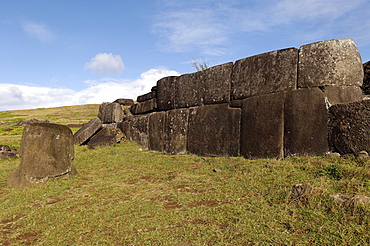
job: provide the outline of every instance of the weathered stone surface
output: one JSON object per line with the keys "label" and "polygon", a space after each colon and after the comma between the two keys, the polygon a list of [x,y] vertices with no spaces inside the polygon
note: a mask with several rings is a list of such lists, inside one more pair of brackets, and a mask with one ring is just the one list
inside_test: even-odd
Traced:
{"label": "weathered stone surface", "polygon": [[156,90],[149,92],[143,95],[137,97],[137,102],[143,102],[151,99],[156,98]]}
{"label": "weathered stone surface", "polygon": [[298,51],[298,49],[292,48],[288,49],[278,50],[242,59],[235,62],[234,67],[231,87],[232,99],[243,99],[248,97],[282,91],[295,89],[297,81]]}
{"label": "weathered stone surface", "polygon": [[201,77],[204,76],[205,71],[195,72],[196,73],[185,74],[178,77],[175,81],[175,108],[187,108],[189,107],[203,105],[204,88],[201,84]]}
{"label": "weathered stone surface", "polygon": [[134,101],[131,99],[125,99],[119,98],[121,99],[116,99],[114,102],[114,103],[118,103],[123,106],[130,106],[134,104]]}
{"label": "weathered stone surface", "polygon": [[7,158],[13,158],[17,157],[18,151],[18,150],[10,148],[8,145],[0,145],[0,159]]}
{"label": "weathered stone surface", "polygon": [[247,158],[283,158],[284,156],[284,92],[271,94],[248,98],[243,100],[241,131],[241,154]]}
{"label": "weathered stone surface", "polygon": [[367,62],[363,64],[364,74],[363,84],[361,88],[362,88],[362,89],[365,93],[366,94],[370,94],[370,61]]}
{"label": "weathered stone surface", "polygon": [[128,140],[130,140],[131,132],[131,120],[128,120],[121,122],[117,124],[117,126],[122,132],[124,137]]}
{"label": "weathered stone surface", "polygon": [[166,121],[164,135],[165,133],[164,152],[166,154],[185,154],[187,149],[187,141],[188,127],[189,109],[186,108],[182,109],[177,109],[171,110],[166,112]]}
{"label": "weathered stone surface", "polygon": [[155,97],[154,99],[146,100],[148,101],[141,102],[132,106],[130,110],[132,114],[136,115],[140,114],[149,113],[155,111],[157,107],[157,100]]}
{"label": "weathered stone surface", "polygon": [[8,181],[8,185],[12,186],[21,187],[37,183],[44,182],[51,178],[62,176],[69,176],[77,173],[72,164],[72,161],[74,157],[74,141],[72,131],[66,126],[49,123],[34,123],[26,126],[23,132],[20,151],[21,160],[20,164],[10,175]]}
{"label": "weathered stone surface", "polygon": [[80,145],[83,144],[91,137],[102,127],[102,123],[100,119],[97,117],[95,117],[77,131],[74,135],[74,142],[76,145]]}
{"label": "weathered stone surface", "polygon": [[149,115],[145,114],[147,115],[138,115],[132,118],[131,125],[130,140],[139,144],[146,148],[148,148],[149,140]]}
{"label": "weathered stone surface", "polygon": [[103,124],[108,123],[117,123],[123,121],[124,114],[122,106],[118,103],[105,103],[107,102],[100,104],[98,116],[99,117]]}
{"label": "weathered stone surface", "polygon": [[348,38],[344,39],[339,39],[331,40],[308,44],[300,47],[299,54],[299,66],[298,87],[304,88],[330,85],[341,86],[361,86],[363,82],[363,68],[360,54],[353,40]]}
{"label": "weathered stone surface", "polygon": [[365,151],[370,152],[370,100],[346,104],[341,104],[335,105],[329,108],[329,142],[332,149],[342,154],[352,153],[356,154],[361,151]]}
{"label": "weathered stone surface", "polygon": [[224,104],[206,105],[190,109],[189,116],[188,130],[187,149],[192,154],[207,156],[238,156],[240,152],[240,127],[241,109],[237,108],[229,108],[229,103]]}
{"label": "weathered stone surface", "polygon": [[124,136],[124,135],[121,129],[117,127],[114,125],[109,125],[107,126],[103,126],[103,128],[96,133],[90,140],[87,144],[89,145],[90,141],[91,141],[98,137],[109,136],[115,136],[114,141],[115,139],[115,143],[119,143]]}
{"label": "weathered stone surface", "polygon": [[354,86],[326,86],[322,88],[324,92],[327,100],[327,103],[329,107],[336,104],[349,103],[353,102],[362,101],[363,99],[363,95],[361,90],[360,87]]}
{"label": "weathered stone surface", "polygon": [[220,65],[209,68],[200,73],[201,77],[199,88],[204,88],[202,97],[203,99],[203,104],[207,105],[208,104],[222,103],[226,103],[230,102],[231,84],[231,79],[233,67],[233,63],[232,62]]}
{"label": "weathered stone surface", "polygon": [[112,146],[117,143],[116,140],[116,136],[114,135],[109,135],[107,136],[99,136],[92,139],[87,143],[87,146],[92,149],[96,149],[100,147],[106,146],[107,147]]}
{"label": "weathered stone surface", "polygon": [[318,88],[314,88],[310,89],[302,89],[291,91],[287,91],[285,96],[284,113],[284,148],[285,156],[296,155],[324,155],[328,150],[328,142],[327,135],[328,119],[324,93]]}
{"label": "weathered stone surface", "polygon": [[164,138],[165,136],[164,131],[166,116],[166,112],[155,112],[149,115],[149,149],[152,150],[163,152],[164,148]]}
{"label": "weathered stone surface", "polygon": [[158,110],[162,111],[163,110],[170,110],[175,108],[175,82],[178,77],[176,76],[169,76],[171,77],[167,77],[160,79],[157,83],[157,106]]}
{"label": "weathered stone surface", "polygon": [[244,99],[241,99],[237,100],[232,100],[230,103],[230,107],[237,108],[242,108],[243,100]]}

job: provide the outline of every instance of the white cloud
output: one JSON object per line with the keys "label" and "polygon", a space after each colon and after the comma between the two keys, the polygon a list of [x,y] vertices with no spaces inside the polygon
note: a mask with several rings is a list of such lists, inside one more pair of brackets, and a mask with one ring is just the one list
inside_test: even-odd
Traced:
{"label": "white cloud", "polygon": [[114,55],[111,53],[100,53],[93,57],[90,61],[90,62],[85,63],[85,69],[91,69],[93,72],[101,74],[115,73],[117,74],[123,71],[124,67],[124,63],[123,63],[121,58],[120,55]]}
{"label": "white cloud", "polygon": [[157,69],[151,69],[141,74],[140,78],[133,81],[129,81],[121,79],[109,79],[109,78],[97,81],[86,81],[87,88],[77,92],[70,89],[65,89],[9,84],[0,84],[0,111],[8,110],[25,109],[49,107],[89,104],[99,104],[103,102],[111,102],[119,98],[127,98],[136,100],[137,96],[150,92],[151,88],[156,85],[156,82],[160,79],[167,76],[175,76],[180,75],[175,71],[164,68],[159,68]]}
{"label": "white cloud", "polygon": [[32,37],[33,37],[44,43],[50,42],[50,41],[54,40],[54,34],[50,31],[48,29],[45,24],[36,23],[36,22],[27,21],[22,23],[23,30],[29,35]]}

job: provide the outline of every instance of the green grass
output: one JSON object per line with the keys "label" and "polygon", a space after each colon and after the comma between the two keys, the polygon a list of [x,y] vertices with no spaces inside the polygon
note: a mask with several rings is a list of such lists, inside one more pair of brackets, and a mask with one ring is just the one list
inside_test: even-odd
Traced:
{"label": "green grass", "polygon": [[[141,151],[141,146],[128,142],[124,142],[113,147],[106,147],[94,150],[77,145],[74,163],[79,175],[69,179],[53,180],[47,183],[23,189],[15,189],[6,185],[8,175],[19,165],[20,159],[0,159],[0,245],[174,245],[180,242],[184,242],[194,245],[368,245],[370,241],[369,233],[370,211],[367,206],[347,207],[334,202],[328,195],[336,192],[370,195],[370,161],[352,158],[296,157],[279,160],[269,159],[249,160],[239,157],[232,158],[220,157],[215,158],[186,155],[172,156],[150,151]],[[311,196],[308,203],[298,203],[289,201],[288,196],[293,184],[306,183],[319,192]],[[19,142],[20,136],[0,136],[0,140],[5,139]]]}

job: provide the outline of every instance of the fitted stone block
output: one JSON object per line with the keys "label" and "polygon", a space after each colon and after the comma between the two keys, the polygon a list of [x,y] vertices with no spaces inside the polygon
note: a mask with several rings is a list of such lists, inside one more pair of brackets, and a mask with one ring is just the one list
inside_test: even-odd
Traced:
{"label": "fitted stone block", "polygon": [[138,115],[132,118],[131,123],[130,141],[136,142],[146,148],[148,148],[149,144],[149,115],[145,114],[147,115]]}
{"label": "fitted stone block", "polygon": [[233,63],[227,63],[221,65],[215,66],[205,70],[201,74],[200,72],[201,78],[199,88],[203,88],[202,91],[203,104],[207,105],[208,104],[215,104],[226,103],[230,102],[231,84],[231,79],[233,67]]}
{"label": "fitted stone block", "polygon": [[349,103],[353,102],[362,101],[363,99],[363,94],[361,88],[356,86],[327,86],[323,87],[323,90],[327,99],[327,102],[329,107],[336,104]]}
{"label": "fitted stone block", "polygon": [[298,53],[298,49],[291,48],[289,49],[278,50],[242,59],[235,62],[232,79],[231,90],[231,97],[233,100],[238,99],[243,99],[248,97],[295,89],[297,82]]}
{"label": "fitted stone block", "polygon": [[164,131],[165,125],[166,116],[166,112],[154,112],[149,115],[149,149],[152,150],[163,152],[164,148],[164,141],[165,135]]}
{"label": "fitted stone block", "polygon": [[100,119],[97,117],[95,117],[86,124],[81,127],[74,135],[74,142],[76,145],[80,145],[83,144],[97,132],[102,127],[102,123]]}
{"label": "fitted stone block", "polygon": [[130,111],[135,115],[149,113],[155,111],[157,108],[157,100],[155,97],[154,99],[146,100],[148,101],[141,102],[132,106],[131,105]]}
{"label": "fitted stone block", "polygon": [[230,108],[228,104],[216,104],[214,105],[205,105],[190,109],[189,114],[187,148],[190,153],[198,155],[209,156],[238,156],[240,152],[240,127],[241,109],[237,108]]}
{"label": "fitted stone block", "polygon": [[332,150],[344,154],[350,153],[357,154],[361,151],[366,151],[370,154],[370,100],[364,100],[364,101],[346,104],[341,104],[335,105],[329,108],[329,142]]}
{"label": "fitted stone block", "polygon": [[158,110],[162,111],[163,110],[170,110],[175,108],[175,82],[178,77],[176,76],[169,76],[171,77],[167,77],[160,79],[157,83],[157,106]]}
{"label": "fitted stone block", "polygon": [[259,96],[243,99],[241,131],[241,154],[246,158],[254,159],[255,158],[283,158],[284,156],[284,92],[277,93]]}
{"label": "fitted stone block", "polygon": [[186,108],[196,106],[203,105],[204,85],[201,85],[202,77],[205,76],[204,71],[194,73],[186,74],[180,76],[176,79],[175,86],[175,108]]}
{"label": "fitted stone block", "polygon": [[286,92],[284,107],[284,148],[285,156],[298,155],[324,155],[328,150],[328,140],[327,135],[328,123],[328,119],[324,93],[318,88],[313,88],[311,89],[302,89]]}
{"label": "fitted stone block", "polygon": [[126,139],[130,140],[131,132],[131,120],[125,120],[127,121],[119,122],[117,125],[118,128],[122,131],[123,135]]}
{"label": "fitted stone block", "polygon": [[298,87],[304,88],[307,87],[314,87],[330,85],[339,86],[361,86],[363,81],[363,69],[361,57],[355,44],[352,39],[344,38],[346,39],[337,39],[313,43],[301,46],[299,52],[299,66]]}
{"label": "fitted stone block", "polygon": [[156,90],[155,90],[153,91],[152,91],[143,95],[137,97],[137,102],[143,102],[151,99],[156,98]]}
{"label": "fitted stone block", "polygon": [[123,121],[124,115],[123,109],[121,105],[118,103],[109,103],[105,102],[100,105],[99,110],[98,116],[102,122],[103,124],[110,123],[117,123]]}
{"label": "fitted stone block", "polygon": [[363,89],[366,94],[370,94],[370,61],[367,62],[363,64],[364,74],[363,84],[361,88]]}
{"label": "fitted stone block", "polygon": [[134,104],[134,101],[132,99],[128,99],[118,98],[120,99],[116,99],[114,102],[114,103],[118,103],[122,106],[130,106]]}
{"label": "fitted stone block", "polygon": [[182,109],[177,109],[171,110],[166,112],[166,119],[165,128],[164,135],[165,133],[164,152],[166,154],[185,154],[187,149],[187,140],[188,128],[189,108],[184,108]]}

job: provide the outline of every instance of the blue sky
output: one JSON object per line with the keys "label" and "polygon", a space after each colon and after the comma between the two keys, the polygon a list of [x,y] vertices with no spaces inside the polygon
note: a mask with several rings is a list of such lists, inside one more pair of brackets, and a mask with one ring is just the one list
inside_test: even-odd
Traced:
{"label": "blue sky", "polygon": [[210,66],[221,64],[258,54],[290,47],[298,48],[305,44],[325,40],[340,38],[353,38],[358,47],[364,63],[370,59],[370,35],[369,0],[217,0],[152,0],[134,1],[112,0],[11,0],[0,0],[0,110],[22,109],[109,102],[119,98],[133,98],[150,91],[158,79],[167,76],[195,72],[189,61],[195,58],[199,60],[205,59]]}

